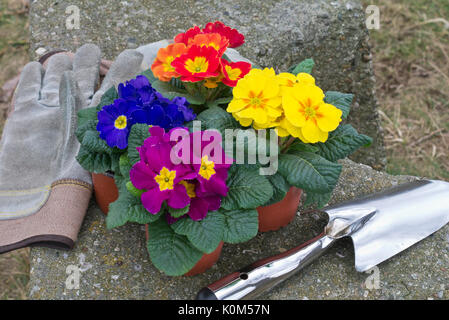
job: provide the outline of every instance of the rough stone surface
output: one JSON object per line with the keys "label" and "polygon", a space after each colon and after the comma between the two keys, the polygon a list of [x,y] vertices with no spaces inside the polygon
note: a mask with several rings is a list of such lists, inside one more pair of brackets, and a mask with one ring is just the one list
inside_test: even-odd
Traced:
{"label": "rough stone surface", "polygon": [[[275,232],[261,233],[249,242],[237,245],[225,244],[219,262],[204,274],[191,277],[169,277],[162,274],[151,265],[145,247],[145,234],[141,226],[132,224],[113,230],[106,230],[104,217],[93,200],[81,230],[78,242],[74,250],[67,252],[41,248],[32,248],[31,255],[30,299],[192,299],[202,287],[257,260],[285,251],[319,234],[326,223],[325,215],[314,213],[299,215],[290,225]],[[356,272],[351,240],[341,240],[323,256],[299,273],[264,295],[261,299],[449,299],[449,225],[439,231],[378,266],[379,270],[380,289],[369,290],[366,285],[369,274]],[[418,178],[406,176],[392,176],[376,171],[365,165],[357,164],[349,160],[342,160],[343,171],[330,203],[336,203],[382,190]],[[80,267],[80,288],[70,290],[65,287],[70,265]]]}
{"label": "rough stone surface", "polygon": [[[370,52],[363,8],[358,1],[338,0],[328,0],[313,1],[303,0],[236,0],[232,1],[214,0],[187,0],[181,1],[167,0],[123,1],[107,0],[99,1],[73,0],[68,2],[57,0],[41,0],[32,2],[30,15],[31,37],[31,53],[34,58],[53,49],[65,49],[74,50],[85,42],[97,43],[102,49],[106,57],[113,58],[123,49],[136,47],[153,41],[171,38],[178,33],[196,24],[202,26],[207,22],[218,20],[236,28],[246,36],[246,44],[239,49],[248,58],[263,67],[275,67],[276,71],[284,70],[306,58],[311,57],[316,61],[315,75],[318,83],[324,90],[335,90],[354,93],[356,98],[349,120],[359,131],[373,137],[374,141],[371,147],[359,151],[352,158],[358,162],[368,164],[377,169],[382,169],[385,164],[383,137],[378,117]],[[79,29],[70,29],[76,9],[67,6],[76,6],[79,10]]]}

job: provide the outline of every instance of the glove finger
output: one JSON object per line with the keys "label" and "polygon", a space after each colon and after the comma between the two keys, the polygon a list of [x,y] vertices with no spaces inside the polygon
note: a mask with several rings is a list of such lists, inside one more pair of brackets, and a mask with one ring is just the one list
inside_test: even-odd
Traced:
{"label": "glove finger", "polygon": [[90,174],[80,166],[76,160],[76,156],[79,150],[79,143],[76,138],[75,133],[77,125],[77,113],[85,104],[85,102],[80,89],[75,79],[75,73],[71,71],[67,71],[62,75],[60,85],[59,98],[61,107],[60,110],[62,128],[61,129],[62,136],[58,148],[57,168],[58,175],[57,180],[71,178],[91,183]]}
{"label": "glove finger", "polygon": [[253,64],[251,61],[241,55],[237,50],[231,48],[227,48],[229,49],[226,49],[225,53],[229,59],[233,62],[237,62],[242,61],[247,62],[251,64]]}
{"label": "glove finger", "polygon": [[144,55],[141,67],[141,70],[145,70],[150,68],[156,58],[158,52],[160,48],[163,48],[169,45],[171,42],[167,40],[163,40],[155,42],[145,45],[141,46],[136,49],[138,51]]}
{"label": "glove finger", "polygon": [[37,62],[29,62],[24,68],[20,76],[20,79],[13,98],[14,104],[14,109],[17,110],[25,107],[31,105],[30,101],[37,101],[39,98],[39,93],[41,89],[42,82],[42,78],[44,71],[41,64]]}
{"label": "glove finger", "polygon": [[[94,93],[95,88],[99,78],[99,69],[101,57],[101,51],[99,47],[93,44],[86,44],[81,47],[76,51],[73,62],[73,66],[74,78],[76,82],[77,82],[85,101],[87,101],[91,99]],[[87,105],[88,103],[83,104]]]}
{"label": "glove finger", "polygon": [[59,106],[59,86],[61,79],[62,75],[64,72],[72,69],[72,62],[71,58],[67,55],[63,53],[59,53],[54,55],[50,57],[46,71],[44,76],[40,102],[44,105],[51,107],[55,107]]}
{"label": "glove finger", "polygon": [[117,87],[119,83],[129,80],[137,75],[141,71],[140,67],[142,62],[143,56],[142,54],[135,50],[127,49],[122,52],[117,58],[111,66],[109,70],[104,79],[100,88],[95,94],[91,102],[90,106],[97,106],[99,103],[103,94],[110,88],[113,86]]}

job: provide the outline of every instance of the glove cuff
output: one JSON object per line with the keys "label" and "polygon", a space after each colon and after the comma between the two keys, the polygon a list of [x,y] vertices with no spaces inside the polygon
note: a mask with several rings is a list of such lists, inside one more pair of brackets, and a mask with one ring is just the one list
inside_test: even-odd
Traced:
{"label": "glove cuff", "polygon": [[69,249],[73,248],[75,242],[83,220],[87,210],[92,191],[91,185],[81,181],[64,179],[53,183],[50,190],[50,194],[46,202],[35,214],[15,220],[4,220],[0,225],[0,253],[2,253],[28,246],[39,246],[50,247],[60,249]]}

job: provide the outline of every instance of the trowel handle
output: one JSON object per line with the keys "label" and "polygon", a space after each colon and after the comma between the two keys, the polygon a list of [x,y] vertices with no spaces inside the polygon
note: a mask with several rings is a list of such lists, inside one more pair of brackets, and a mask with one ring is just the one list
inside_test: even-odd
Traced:
{"label": "trowel handle", "polygon": [[208,286],[199,291],[196,298],[199,300],[225,300],[252,299],[264,292],[270,289],[297,272],[309,264],[324,253],[336,240],[322,233],[318,236],[301,245],[275,256],[264,259],[254,263],[238,272],[235,272]]}

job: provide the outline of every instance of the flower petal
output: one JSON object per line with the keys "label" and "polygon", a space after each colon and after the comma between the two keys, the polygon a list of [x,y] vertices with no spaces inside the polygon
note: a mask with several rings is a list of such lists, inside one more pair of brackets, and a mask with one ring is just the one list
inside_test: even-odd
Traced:
{"label": "flower petal", "polygon": [[328,137],[328,133],[321,130],[315,122],[314,120],[310,119],[309,119],[304,127],[302,127],[302,133],[305,139],[311,143],[321,142],[325,142],[326,141]]}
{"label": "flower petal", "polygon": [[161,209],[162,204],[169,196],[169,192],[167,191],[160,191],[159,188],[154,188],[145,192],[141,195],[141,199],[142,203],[146,210],[153,214],[157,214]]}
{"label": "flower petal", "polygon": [[329,132],[335,130],[338,126],[341,121],[342,111],[334,106],[326,103],[322,103],[319,107],[317,111],[317,115],[316,119],[318,126],[322,131]]}
{"label": "flower petal", "polygon": [[190,198],[187,193],[185,186],[180,184],[175,184],[174,189],[170,192],[170,196],[167,201],[167,204],[171,207],[175,209],[181,209],[186,207],[190,202]]}

